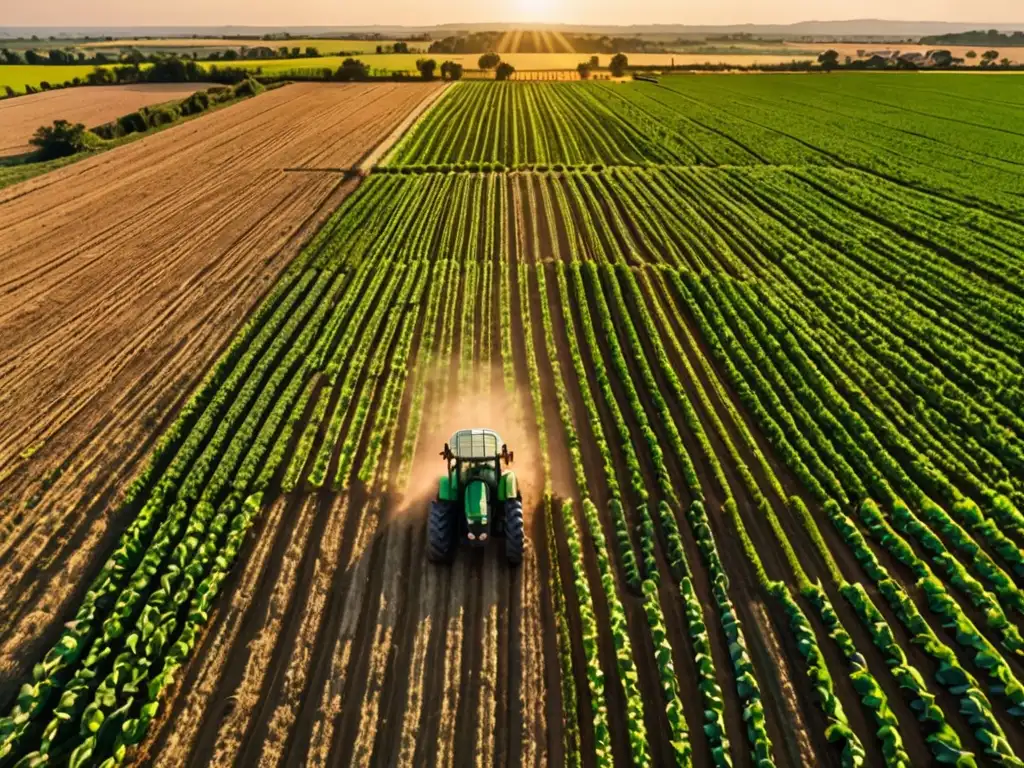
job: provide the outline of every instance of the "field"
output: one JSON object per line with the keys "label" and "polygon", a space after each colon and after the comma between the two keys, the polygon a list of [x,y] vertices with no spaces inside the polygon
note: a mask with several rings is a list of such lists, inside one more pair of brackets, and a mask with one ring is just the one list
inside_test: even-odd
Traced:
{"label": "field", "polygon": [[[664,66],[711,63],[735,66],[773,65],[789,63],[796,59],[807,59],[800,56],[665,53],[667,54],[629,54],[630,64],[645,66]],[[590,59],[590,54],[564,53],[501,53],[502,60],[510,63],[519,71],[575,70],[577,65]],[[267,74],[325,68],[338,69],[346,57],[322,57],[317,59],[295,60],[248,60],[230,63],[234,66],[241,66],[253,69],[260,68]],[[354,56],[374,71],[416,73],[416,60],[424,58],[425,54],[369,54]],[[438,61],[454,61],[463,65],[466,70],[478,70],[479,54],[430,54]],[[603,54],[599,58],[601,67],[608,67],[612,56]]]}
{"label": "field", "polygon": [[193,92],[211,86],[201,83],[181,84],[145,84],[45,92],[0,102],[0,157],[22,154],[32,150],[29,141],[39,127],[61,118],[91,128],[97,127],[143,107],[184,99]]}
{"label": "field", "polygon": [[90,65],[69,65],[65,66],[51,65],[1,65],[0,70],[0,89],[11,88],[18,93],[24,93],[26,84],[38,89],[43,81],[52,84],[61,84],[72,81],[76,78],[83,80],[96,68]]}
{"label": "field", "polygon": [[[79,213],[97,202],[125,217],[127,203],[94,188],[82,165],[0,192],[0,227],[17,235],[4,262],[28,322],[1,337],[15,387],[5,388],[4,521],[13,532],[1,556],[0,638],[6,683],[0,691],[0,762],[183,765],[546,765],[821,766],[1022,765],[1024,705],[1024,359],[1024,174],[1024,81],[1014,77],[839,75],[665,77],[660,83],[460,83],[442,92],[291,86],[99,157],[174,151],[177,171],[139,163],[129,178],[138,219],[172,205],[185,210],[177,221],[148,218],[136,247],[156,264],[124,276],[125,286],[158,281],[182,231],[212,237],[213,221],[244,219],[249,195],[277,221],[238,221],[237,259],[312,215],[289,210],[286,166],[304,167],[303,183],[346,186],[337,173],[383,135],[371,110],[389,109],[391,127],[426,97],[438,99],[329,217],[274,281],[287,252],[249,256],[247,272],[221,275],[223,256],[194,277],[188,330],[145,320],[169,286],[103,317],[135,318],[139,339],[212,364],[199,386],[162,360],[130,380],[93,381],[76,344],[102,304],[71,282],[107,254],[86,240],[104,229]],[[444,466],[436,453],[455,427],[494,426],[512,447],[527,509],[528,550],[521,568],[509,568],[498,547],[461,551],[451,567],[426,562],[424,513]],[[46,374],[94,391],[77,439],[37,444],[27,430],[55,412]],[[226,300],[240,308],[260,298],[229,340]],[[223,182],[221,199],[199,191],[194,165]],[[63,455],[74,459],[52,484],[30,480]],[[260,131],[238,143],[212,120]],[[189,159],[186,136],[209,129]],[[155,397],[167,398],[155,422],[145,416]],[[122,284],[91,288],[120,299]],[[182,186],[162,197],[168,175]]]}
{"label": "field", "polygon": [[[83,43],[78,47],[85,51],[111,49],[128,50],[133,48],[144,51],[154,50],[167,51],[185,50],[198,52],[201,56],[207,49],[222,50],[259,47],[269,47],[275,50],[284,46],[291,48],[298,47],[304,51],[307,47],[317,48],[322,54],[349,53],[374,53],[377,47],[382,45],[386,48],[394,44],[396,40],[340,40],[316,38],[295,38],[284,40],[244,40],[196,38],[134,39],[129,39]],[[414,50],[416,44],[410,44]]]}
{"label": "field", "polygon": [[161,430],[218,355],[253,304],[261,298],[307,237],[355,184],[337,169],[355,166],[440,85],[405,88],[389,85],[290,86],[0,192],[4,292],[0,301],[0,343],[3,347],[0,446],[4,623],[0,635],[0,671],[5,699],[13,677],[24,674],[27,657],[13,651],[47,641],[59,616],[97,564],[95,553],[125,521],[108,502],[137,470]]}

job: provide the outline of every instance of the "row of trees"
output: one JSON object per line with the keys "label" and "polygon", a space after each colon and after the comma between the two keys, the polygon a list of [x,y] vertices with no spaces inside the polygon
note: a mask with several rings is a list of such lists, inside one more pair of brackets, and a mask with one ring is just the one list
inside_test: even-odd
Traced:
{"label": "row of trees", "polygon": [[[890,59],[876,54],[867,59],[853,59],[847,55],[844,65],[840,65],[840,54],[834,48],[820,54],[817,61],[826,72],[842,67],[853,69],[884,69],[888,68],[907,69],[918,69],[920,65],[943,68],[964,63],[964,59],[955,58],[949,50],[938,50],[929,52],[922,62],[905,55]],[[980,67],[993,67],[1000,54],[995,50],[989,50],[982,53]],[[979,57],[975,51],[969,51],[965,54],[966,59],[973,60]],[[1012,62],[1006,57],[1000,61],[1001,66],[1009,67]]]}
{"label": "row of trees", "polygon": [[[626,74],[629,64],[628,58],[624,53],[619,53],[611,58],[609,65],[609,70],[614,77],[622,77]],[[586,62],[581,62],[577,67],[577,71],[581,79],[587,80],[594,71],[600,68],[599,56],[593,56]]]}
{"label": "row of trees", "polygon": [[[464,69],[462,64],[452,61],[447,61],[440,65],[440,75],[443,80],[455,81],[463,79]],[[435,78],[438,67],[437,61],[433,59],[421,59],[416,62],[417,69],[424,80],[431,80]],[[516,70],[510,63],[499,61],[493,67],[495,71],[496,79],[502,81],[510,79]],[[483,70],[493,68],[480,66]]]}
{"label": "row of trees", "polygon": [[101,65],[116,62],[118,58],[102,53],[97,53],[91,57],[83,52],[76,52],[59,49],[54,49],[47,51],[38,51],[31,49],[21,52],[4,47],[0,52],[0,64],[9,65],[57,65],[94,64]]}
{"label": "row of trees", "polygon": [[[999,51],[991,49],[983,52],[981,56],[980,66],[985,67],[990,66],[994,66],[995,62],[999,59]],[[978,58],[978,53],[972,50],[965,54],[966,58],[972,60]],[[1009,58],[1005,57],[999,62],[1004,66],[1009,66],[1011,62]]]}

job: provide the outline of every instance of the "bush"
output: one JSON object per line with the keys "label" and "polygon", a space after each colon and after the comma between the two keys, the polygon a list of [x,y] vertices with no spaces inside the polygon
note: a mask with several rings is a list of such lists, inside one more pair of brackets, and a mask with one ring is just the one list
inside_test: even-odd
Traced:
{"label": "bush", "polygon": [[149,127],[145,117],[142,112],[137,111],[118,118],[117,123],[117,134],[122,136],[138,132],[145,132]]}
{"label": "bush", "polygon": [[46,159],[51,159],[69,156],[87,150],[90,145],[90,135],[82,123],[72,124],[65,120],[57,120],[50,126],[40,127],[30,141],[32,145],[38,147],[41,155]]}
{"label": "bush", "polygon": [[12,98],[16,96],[17,95],[13,88],[9,85],[5,87],[7,97]]}
{"label": "bush", "polygon": [[210,95],[206,92],[200,91],[191,95],[180,104],[180,111],[182,115],[186,116],[198,114],[207,110],[210,105]]}
{"label": "bush", "polygon": [[235,98],[240,98],[251,97],[257,95],[265,90],[264,86],[252,78],[247,78],[234,86],[232,92]]}
{"label": "bush", "polygon": [[113,83],[115,79],[114,73],[109,69],[101,67],[97,67],[86,76],[86,82],[91,85],[103,85]]}
{"label": "bush", "polygon": [[170,124],[179,119],[181,115],[178,111],[172,108],[162,107],[158,107],[151,110],[148,114],[148,123],[150,127],[155,127]]}

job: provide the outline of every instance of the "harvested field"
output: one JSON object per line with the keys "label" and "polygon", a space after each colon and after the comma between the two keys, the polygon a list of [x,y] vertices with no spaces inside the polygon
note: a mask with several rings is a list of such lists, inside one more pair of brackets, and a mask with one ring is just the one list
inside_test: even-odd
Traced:
{"label": "harvested field", "polygon": [[209,88],[213,84],[197,83],[176,84],[148,84],[79,88],[50,91],[0,101],[0,157],[22,154],[32,150],[29,140],[39,127],[60,119],[83,124],[88,128],[95,128],[143,107],[184,99],[197,90]]}
{"label": "harvested field", "polygon": [[3,617],[0,672],[4,695],[29,662],[22,649],[47,641],[69,602],[98,566],[96,556],[123,523],[114,512],[119,489],[137,470],[159,432],[301,244],[355,186],[347,173],[440,85],[385,85],[292,85],[0,192],[0,260],[5,265],[0,284],[0,499],[4,511],[0,553]]}
{"label": "harvested field", "polygon": [[[279,277],[162,438],[120,506],[119,538],[92,548],[93,577],[47,653],[11,648],[38,660],[0,726],[0,760],[185,766],[313,765],[832,766],[1021,765],[1024,707],[1024,480],[1021,233],[1019,101],[1010,78],[791,77],[672,77],[652,84],[475,84],[450,89],[332,216]],[[492,426],[514,451],[519,494],[495,491],[486,512],[527,530],[521,566],[509,540],[456,542],[428,509],[445,466],[436,453],[457,427]]]}

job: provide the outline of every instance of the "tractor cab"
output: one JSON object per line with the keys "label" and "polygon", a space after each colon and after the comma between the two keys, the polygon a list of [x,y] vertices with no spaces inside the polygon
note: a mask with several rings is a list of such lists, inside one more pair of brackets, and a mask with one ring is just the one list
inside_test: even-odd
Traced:
{"label": "tractor cab", "polygon": [[440,453],[447,463],[447,472],[439,481],[438,497],[431,505],[428,528],[429,540],[428,552],[434,561],[450,561],[454,555],[457,543],[461,539],[475,546],[482,546],[493,536],[504,536],[506,540],[506,553],[510,562],[520,563],[522,554],[522,502],[514,472],[502,469],[502,461],[506,466],[513,461],[514,455],[501,440],[497,432],[487,429],[465,429],[455,433]]}

